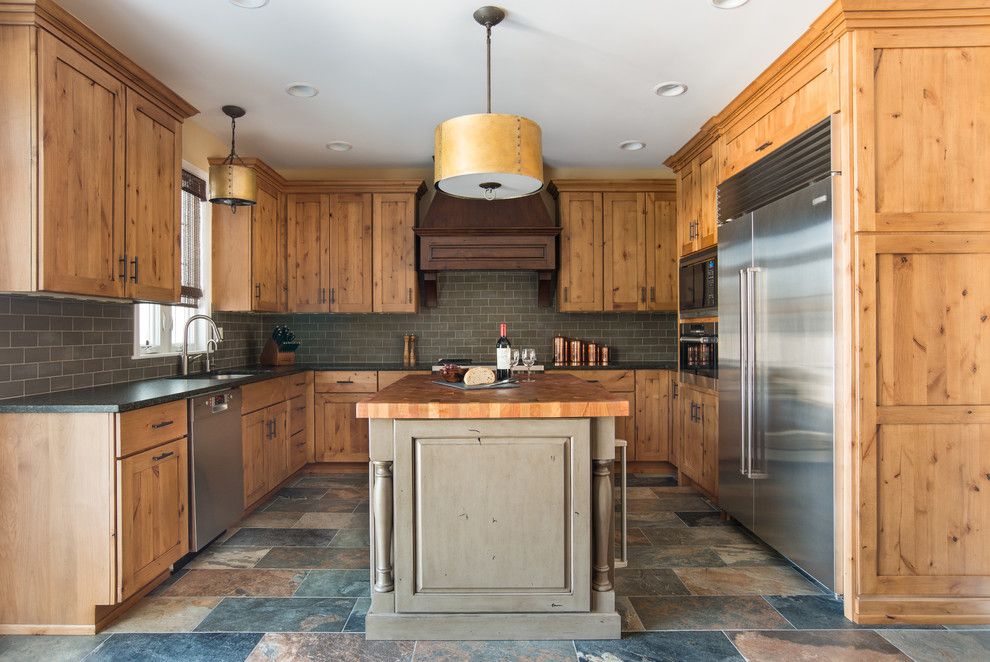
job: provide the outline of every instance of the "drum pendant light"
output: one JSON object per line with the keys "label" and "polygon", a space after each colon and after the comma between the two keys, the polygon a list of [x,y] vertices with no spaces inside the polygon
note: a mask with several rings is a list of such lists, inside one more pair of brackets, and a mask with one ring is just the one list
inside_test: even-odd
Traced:
{"label": "drum pendant light", "polygon": [[255,205],[257,196],[256,177],[255,173],[251,168],[247,167],[236,153],[235,142],[236,119],[245,115],[245,110],[237,106],[225,105],[221,109],[231,120],[231,151],[222,163],[210,166],[209,175],[209,201],[214,204],[229,205],[235,213],[238,206]]}
{"label": "drum pendant light", "polygon": [[486,28],[487,68],[487,113],[465,115],[446,120],[437,126],[435,132],[435,185],[443,192],[456,197],[492,200],[518,198],[536,193],[543,187],[543,167],[540,126],[533,121],[517,115],[491,113],[491,29],[505,18],[505,11],[495,6],[484,6],[473,13],[474,20]]}

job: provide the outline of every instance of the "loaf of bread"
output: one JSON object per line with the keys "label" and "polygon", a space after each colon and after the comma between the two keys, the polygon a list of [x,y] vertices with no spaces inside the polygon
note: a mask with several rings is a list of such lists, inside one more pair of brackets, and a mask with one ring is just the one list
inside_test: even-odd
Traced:
{"label": "loaf of bread", "polygon": [[492,369],[483,367],[472,367],[464,374],[464,384],[470,386],[491,384],[495,382],[495,373]]}

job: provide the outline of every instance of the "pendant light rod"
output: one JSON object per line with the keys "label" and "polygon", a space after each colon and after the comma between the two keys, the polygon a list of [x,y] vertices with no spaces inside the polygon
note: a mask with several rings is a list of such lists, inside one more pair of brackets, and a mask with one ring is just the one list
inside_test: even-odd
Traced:
{"label": "pendant light rod", "polygon": [[486,37],[487,89],[487,113],[492,114],[492,74],[491,51],[491,33],[492,27],[499,24],[505,17],[505,11],[499,7],[493,6],[483,6],[473,13],[474,20],[486,28]]}
{"label": "pendant light rod", "polygon": [[245,115],[246,111],[242,107],[231,105],[224,105],[221,109],[224,114],[231,118],[231,150],[225,162],[233,164],[235,158],[243,163],[240,158],[236,153],[235,145],[236,133],[236,119]]}

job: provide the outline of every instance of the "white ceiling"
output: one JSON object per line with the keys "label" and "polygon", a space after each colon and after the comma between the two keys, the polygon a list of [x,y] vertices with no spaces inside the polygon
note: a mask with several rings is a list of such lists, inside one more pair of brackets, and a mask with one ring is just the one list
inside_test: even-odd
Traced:
{"label": "white ceiling", "polygon": [[[226,140],[230,125],[218,108],[225,103],[245,106],[248,115],[238,125],[238,152],[262,157],[277,168],[430,166],[434,125],[451,116],[484,111],[484,30],[470,16],[485,0],[273,0],[262,9],[240,9],[226,0],[58,0],[66,8],[203,112],[195,120]],[[793,42],[832,0],[753,0],[738,10],[718,10],[705,0],[503,0],[509,17],[493,31],[493,111],[529,116],[542,126],[545,161],[552,167],[654,168],[678,148]],[[668,80],[683,80],[691,89],[683,98],[659,98],[653,92],[654,84]],[[289,97],[283,89],[297,80],[316,84],[321,94],[311,99]],[[638,152],[619,151],[617,143],[632,139],[646,141],[647,148]],[[352,142],[355,149],[344,154],[325,149],[325,143],[337,140]]]}

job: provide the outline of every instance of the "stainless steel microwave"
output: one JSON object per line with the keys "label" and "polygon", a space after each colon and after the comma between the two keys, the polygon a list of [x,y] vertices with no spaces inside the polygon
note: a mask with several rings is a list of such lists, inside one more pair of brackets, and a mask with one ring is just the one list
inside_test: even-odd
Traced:
{"label": "stainless steel microwave", "polygon": [[717,278],[717,247],[705,251],[684,257],[680,263],[679,280],[680,300],[679,309],[682,317],[691,317],[716,316],[718,311],[717,292],[718,287]]}

